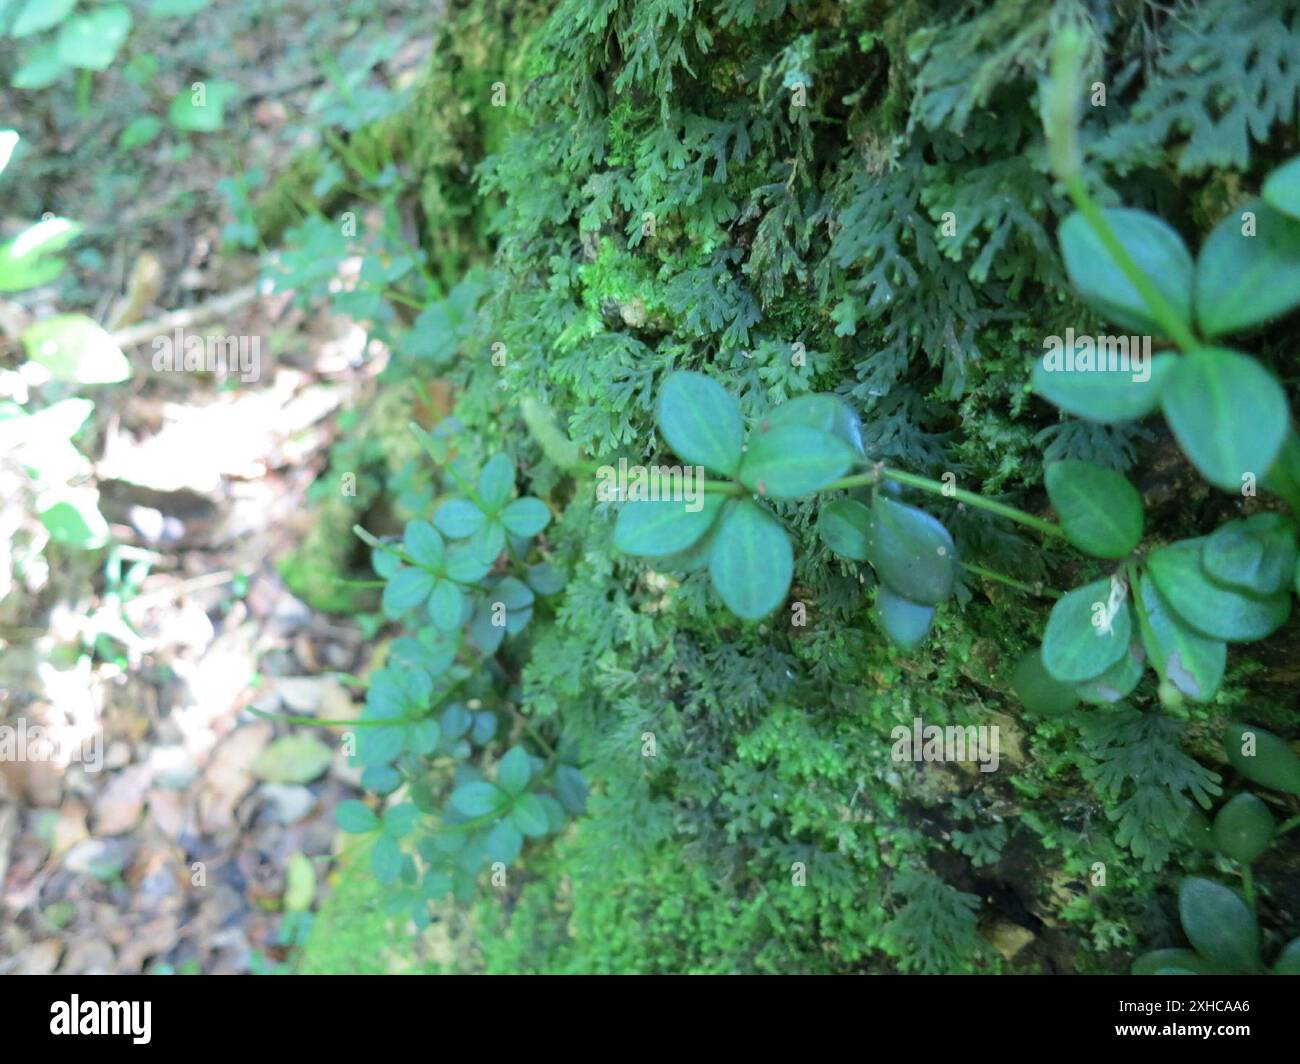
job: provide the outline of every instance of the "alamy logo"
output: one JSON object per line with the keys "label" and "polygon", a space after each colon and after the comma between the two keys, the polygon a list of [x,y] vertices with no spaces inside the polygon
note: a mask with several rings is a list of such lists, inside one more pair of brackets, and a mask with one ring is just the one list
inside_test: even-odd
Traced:
{"label": "alamy logo", "polygon": [[1072,328],[1067,328],[1065,338],[1051,334],[1044,341],[1043,369],[1048,372],[1112,372],[1131,373],[1133,382],[1144,383],[1150,379],[1151,336],[1076,336]]}
{"label": "alamy logo", "polygon": [[75,762],[81,763],[86,772],[97,772],[103,767],[103,733],[98,727],[87,735],[77,729],[58,725],[46,726],[28,723],[27,719],[19,717],[15,726],[0,724],[0,762],[36,762],[53,763],[63,767]]}
{"label": "alamy logo", "polygon": [[130,1035],[134,1044],[149,1044],[151,1037],[151,1002],[115,1002],[81,1001],[79,995],[73,994],[70,1001],[56,1001],[51,1006],[50,1032],[55,1035]]}
{"label": "alamy logo", "polygon": [[626,458],[620,458],[618,467],[603,465],[597,471],[597,500],[601,502],[630,501],[683,501],[687,512],[696,513],[703,509],[705,471],[702,466],[629,466]]}
{"label": "alamy logo", "polygon": [[224,378],[238,374],[243,383],[255,381],[260,377],[260,336],[225,336],[188,334],[181,328],[176,328],[171,336],[161,335],[154,338],[152,366],[156,372],[194,372],[205,371]]}
{"label": "alamy logo", "polygon": [[895,740],[891,757],[895,762],[911,761],[944,762],[979,761],[981,772],[996,772],[1000,761],[998,726],[950,726],[926,725],[920,717],[913,719],[911,728],[901,723],[891,730],[891,738]]}

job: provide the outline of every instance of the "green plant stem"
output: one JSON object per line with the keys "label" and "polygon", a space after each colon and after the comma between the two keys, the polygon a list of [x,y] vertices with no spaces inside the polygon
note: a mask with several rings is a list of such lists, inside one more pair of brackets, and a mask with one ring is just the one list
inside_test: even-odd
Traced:
{"label": "green plant stem", "polygon": [[1274,838],[1277,838],[1299,826],[1300,826],[1300,814],[1285,821],[1278,827],[1274,833]]}
{"label": "green plant stem", "polygon": [[1256,895],[1252,868],[1247,864],[1242,864],[1242,876],[1245,899],[1252,912],[1256,911]]}
{"label": "green plant stem", "polygon": [[1145,272],[1134,261],[1088,192],[1081,175],[1075,174],[1065,179],[1066,188],[1077,209],[1094,231],[1125,277],[1134,287],[1163,330],[1185,353],[1200,346],[1195,336]]}
{"label": "green plant stem", "polygon": [[546,753],[550,759],[556,758],[558,755],[550,743],[543,739],[531,721],[520,713],[510,703],[503,703],[510,714],[523,728],[527,733]]}
{"label": "green plant stem", "polygon": [[1058,599],[1062,597],[1062,593],[1052,588],[1045,587],[1040,584],[1032,584],[1026,583],[985,568],[975,563],[961,562],[962,567],[968,571],[978,576],[1007,586],[1025,593],[1048,598]]}
{"label": "green plant stem", "polygon": [[1050,537],[1066,538],[1061,528],[1053,523],[1037,517],[1011,506],[987,499],[978,494],[944,484],[927,478],[882,466],[881,471],[884,477],[934,493],[953,498],[975,508],[982,509],[1023,525]]}

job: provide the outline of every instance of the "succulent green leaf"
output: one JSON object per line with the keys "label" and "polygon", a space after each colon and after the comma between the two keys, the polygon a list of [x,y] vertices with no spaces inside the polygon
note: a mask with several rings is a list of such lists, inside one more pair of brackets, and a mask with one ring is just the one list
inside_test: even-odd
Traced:
{"label": "succulent green leaf", "polygon": [[1046,669],[1042,662],[1041,650],[1036,648],[1025,653],[1021,658],[1011,676],[1011,688],[1028,711],[1046,716],[1058,716],[1075,708],[1080,700],[1074,685],[1056,680]]}
{"label": "succulent green leaf", "polygon": [[1179,891],[1179,912],[1184,931],[1198,954],[1211,964],[1238,973],[1251,972],[1259,968],[1259,929],[1254,915],[1241,897],[1224,885],[1201,877],[1190,877],[1183,881]]}
{"label": "succulent green leaf", "polygon": [[887,586],[883,584],[877,587],[873,613],[890,640],[903,649],[913,649],[923,641],[929,632],[935,616],[935,608],[913,602],[895,593]]}
{"label": "succulent green leaf", "polygon": [[868,556],[872,520],[871,509],[854,499],[842,498],[833,501],[821,508],[817,525],[820,536],[830,549],[839,556],[856,561],[866,561]]}
{"label": "succulent green leaf", "polygon": [[876,496],[871,509],[872,519],[867,556],[882,581],[900,595],[923,605],[938,605],[951,595],[955,578],[956,552],[952,538],[942,524],[926,511],[895,501],[882,494]]}
{"label": "succulent green leaf", "polygon": [[1225,753],[1232,767],[1247,779],[1266,787],[1292,794],[1300,795],[1300,758],[1285,741],[1265,729],[1253,725],[1231,722],[1225,728],[1223,739]]}
{"label": "succulent green leaf", "polygon": [[1243,793],[1235,796],[1221,808],[1213,823],[1213,835],[1216,846],[1223,854],[1240,863],[1248,865],[1266,850],[1272,839],[1274,828],[1273,818],[1264,802],[1251,793]]}

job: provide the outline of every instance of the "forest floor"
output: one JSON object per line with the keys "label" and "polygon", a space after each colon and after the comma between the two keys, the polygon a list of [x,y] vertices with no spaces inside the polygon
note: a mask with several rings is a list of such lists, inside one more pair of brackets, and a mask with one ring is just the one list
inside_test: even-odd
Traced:
{"label": "forest floor", "polygon": [[[288,293],[267,295],[256,284],[258,257],[222,248],[219,181],[258,166],[275,173],[301,146],[321,89],[318,54],[375,36],[354,18],[309,21],[295,4],[276,7],[277,26],[216,16],[202,23],[206,53],[221,56],[250,103],[239,130],[177,152],[175,142],[76,174],[73,156],[94,137],[81,122],[65,135],[24,134],[45,160],[67,153],[57,179],[57,213],[81,220],[99,255],[78,261],[77,280],[95,307],[77,307],[111,325],[134,367],[131,380],[98,393],[91,453],[100,497],[125,569],[137,561],[144,580],[124,587],[87,557],[55,554],[44,586],[24,588],[0,610],[0,724],[66,728],[85,739],[86,762],[0,761],[0,973],[248,972],[277,970],[303,941],[336,847],[333,805],[359,791],[334,732],[305,733],[251,711],[348,719],[360,712],[345,679],[366,672],[372,647],[353,621],[316,613],[287,590],[275,564],[301,541],[312,519],[307,494],[338,434],[334,415],[366,403],[381,364],[367,353],[365,328],[349,319],[303,312]],[[260,345],[260,371],[254,380],[153,369],[151,339],[173,332],[180,311],[191,333],[245,338]],[[377,86],[419,73],[430,41],[402,33],[402,5],[390,5],[385,24],[401,41],[372,73]],[[20,329],[35,316],[72,309],[52,290],[0,306],[0,350],[13,352]],[[93,111],[112,110],[113,70]]]}

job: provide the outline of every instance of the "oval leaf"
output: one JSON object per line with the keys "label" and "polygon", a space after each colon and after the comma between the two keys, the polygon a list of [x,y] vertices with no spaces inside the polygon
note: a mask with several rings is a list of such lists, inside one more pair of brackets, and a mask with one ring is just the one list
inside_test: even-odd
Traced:
{"label": "oval leaf", "polygon": [[1148,569],[1160,594],[1181,620],[1204,635],[1229,642],[1250,642],[1265,638],[1285,622],[1291,610],[1290,596],[1285,593],[1269,597],[1249,596],[1217,584],[1204,574],[1200,562],[1204,540],[1199,538],[1176,542],[1155,552],[1148,561]]}
{"label": "oval leaf", "polygon": [[877,589],[873,611],[876,618],[890,640],[903,649],[913,649],[923,641],[931,628],[935,614],[935,608],[911,601],[897,594],[882,584]]}
{"label": "oval leaf", "polygon": [[1076,708],[1080,700],[1074,685],[1057,681],[1044,667],[1039,648],[1024,653],[1011,676],[1011,688],[1028,711],[1046,716],[1057,716]]}
{"label": "oval leaf", "polygon": [[1272,839],[1274,828],[1274,822],[1266,804],[1253,794],[1245,793],[1236,796],[1221,808],[1213,823],[1213,835],[1216,846],[1223,854],[1243,864],[1250,864],[1267,848]]}
{"label": "oval leaf", "polygon": [[656,405],[656,419],[667,444],[680,458],[730,476],[736,472],[742,455],[743,427],[739,411],[732,397],[715,381],[701,373],[689,371],[677,371],[668,375],[661,388]]}
{"label": "oval leaf", "polygon": [[820,430],[799,425],[786,425],[752,435],[739,467],[739,479],[746,487],[762,496],[782,499],[799,497],[816,491],[845,474],[856,457],[850,446],[834,436]]}
{"label": "oval leaf", "polygon": [[1239,973],[1253,971],[1259,967],[1259,932],[1255,917],[1243,900],[1225,885],[1199,877],[1190,877],[1182,882],[1179,893],[1179,912],[1184,931],[1198,954],[1214,965]]}
{"label": "oval leaf", "polygon": [[660,558],[672,555],[691,547],[706,533],[716,519],[726,497],[717,493],[703,493],[697,509],[694,503],[679,501],[643,501],[629,502],[622,507],[614,531],[614,546],[622,552],[634,556]]}
{"label": "oval leaf", "polygon": [[1260,201],[1253,201],[1226,216],[1211,233],[1202,248],[1196,270],[1196,309],[1202,332],[1212,338],[1256,326],[1284,314],[1300,303],[1300,222]]}
{"label": "oval leaf", "polygon": [[1143,514],[1140,496],[1126,478],[1111,469],[1082,461],[1062,461],[1050,464],[1044,473],[1047,490],[1068,540],[1082,551],[1103,558],[1122,558],[1132,551],[1142,537]]}
{"label": "oval leaf", "polygon": [[843,498],[834,501],[821,508],[817,528],[822,539],[833,552],[844,558],[857,561],[866,561],[868,554],[871,526],[871,511],[867,506],[853,499]]}
{"label": "oval leaf", "polygon": [[956,567],[954,543],[946,528],[929,513],[878,494],[873,502],[868,558],[882,581],[900,595],[923,605],[936,605],[946,600],[952,592]]}
{"label": "oval leaf", "polygon": [[1269,372],[1254,358],[1226,349],[1205,348],[1184,356],[1169,374],[1162,389],[1162,406],[1170,427],[1186,455],[1207,480],[1225,491],[1240,492],[1247,474],[1254,478],[1264,477],[1278,455],[1289,427],[1289,412],[1285,392]]}
{"label": "oval leaf", "polygon": [[773,517],[749,500],[741,500],[732,504],[723,514],[711,551],[709,568],[713,586],[729,609],[743,619],[754,620],[767,616],[782,603],[788,591],[793,571],[793,553],[787,533]]}
{"label": "oval leaf", "polygon": [[1119,660],[1130,646],[1131,620],[1127,601],[1121,602],[1114,615],[1105,624],[1112,588],[1110,579],[1104,579],[1071,591],[1059,600],[1052,609],[1044,636],[1042,656],[1044,666],[1054,678],[1063,683],[1080,684],[1098,677]]}
{"label": "oval leaf", "polygon": [[1139,581],[1139,593],[1142,610],[1138,615],[1144,646],[1160,679],[1171,684],[1193,701],[1203,702],[1212,699],[1222,680],[1226,663],[1226,643],[1203,635],[1188,626],[1171,610],[1158,591],[1149,573],[1143,573]]}
{"label": "oval leaf", "polygon": [[1205,539],[1201,558],[1203,570],[1213,579],[1231,588],[1251,594],[1267,596],[1283,591],[1289,582],[1297,562],[1296,526],[1279,513],[1259,513],[1245,519],[1226,523]]}
{"label": "oval leaf", "polygon": [[1300,795],[1300,758],[1284,740],[1262,728],[1234,722],[1226,726],[1223,739],[1226,756],[1236,771],[1251,781],[1276,790]]}
{"label": "oval leaf", "polygon": [[1080,368],[1082,362],[1069,363],[1050,352],[1035,364],[1031,378],[1032,390],[1065,412],[1104,424],[1140,419],[1159,407],[1164,379],[1177,361],[1177,356],[1166,354],[1156,355],[1145,369]]}
{"label": "oval leaf", "polygon": [[[1138,292],[1128,280],[1085,218],[1075,211],[1060,225],[1059,240],[1068,276],[1081,297],[1118,325],[1157,336],[1162,332]],[[1101,212],[1129,255],[1158,289],[1184,323],[1191,323],[1193,261],[1179,234],[1156,216],[1136,209],[1118,208]]]}

